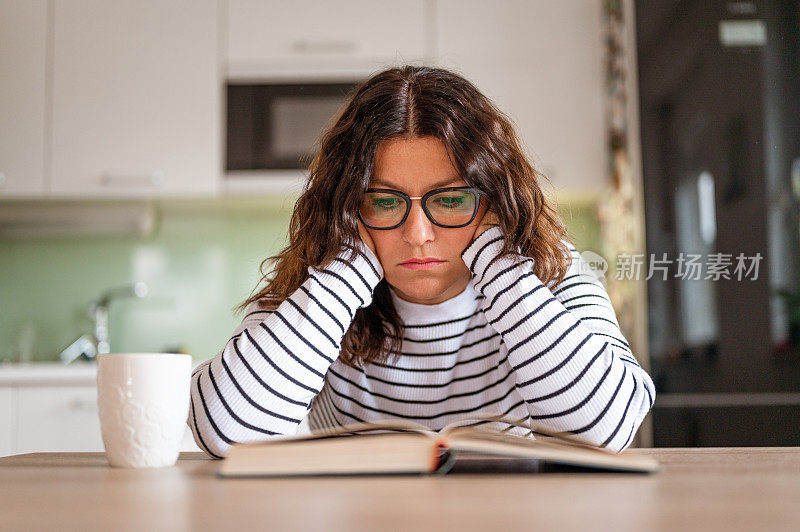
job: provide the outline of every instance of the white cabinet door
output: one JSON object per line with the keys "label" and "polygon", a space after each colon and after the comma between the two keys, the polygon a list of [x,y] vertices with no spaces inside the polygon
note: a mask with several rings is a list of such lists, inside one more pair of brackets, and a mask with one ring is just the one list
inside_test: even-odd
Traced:
{"label": "white cabinet door", "polygon": [[596,190],[604,186],[607,161],[605,142],[602,13],[602,1],[556,2],[545,0],[512,0],[501,2],[488,2],[480,0],[436,0],[437,61],[443,66],[456,69],[473,82],[507,114],[512,118],[531,157],[557,188],[588,188]]}
{"label": "white cabinet door", "polygon": [[42,452],[104,451],[100,431],[95,387],[87,386],[23,386],[18,389],[17,422],[17,453]]}
{"label": "white cabinet door", "polygon": [[217,1],[212,0],[55,0],[53,46],[52,195],[56,197],[128,197],[186,195],[198,196],[214,194],[221,174],[221,86],[218,65]]}
{"label": "white cabinet door", "polygon": [[2,387],[0,390],[0,457],[9,455],[15,453],[15,403],[16,389],[11,387]]}
{"label": "white cabinet door", "polygon": [[[17,389],[16,408],[12,396],[8,398],[11,432],[11,441],[9,453],[52,452],[97,452],[104,451],[100,427],[97,402],[97,391],[95,386],[21,386]],[[186,425],[180,451],[201,451],[194,441],[190,428]],[[13,388],[0,388],[0,410],[6,402],[6,396],[2,393]],[[0,411],[0,430],[2,430],[3,417]]]}
{"label": "white cabinet door", "polygon": [[288,2],[281,0],[228,0],[227,5],[227,52],[228,72],[231,78],[253,74],[278,75],[282,72],[296,75],[303,72],[313,72],[318,75],[327,71],[368,70],[389,63],[418,61],[426,55],[426,47],[430,48],[429,32],[425,31],[425,0],[349,0],[345,2],[332,2],[325,0],[309,0],[297,2]]}
{"label": "white cabinet door", "polygon": [[2,95],[0,99],[0,199],[11,197],[41,197],[44,192],[45,80],[46,34],[46,0],[0,0],[0,84]]}

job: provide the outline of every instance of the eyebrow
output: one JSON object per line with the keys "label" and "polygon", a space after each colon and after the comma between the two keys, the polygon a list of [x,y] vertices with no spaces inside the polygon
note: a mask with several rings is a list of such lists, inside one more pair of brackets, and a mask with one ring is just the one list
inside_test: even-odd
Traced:
{"label": "eyebrow", "polygon": [[[457,182],[462,181],[462,177],[452,177],[439,182],[432,185],[431,189],[442,188]],[[398,186],[380,179],[376,179],[371,186],[375,187],[380,186],[388,187],[397,190],[402,190],[402,188]]]}

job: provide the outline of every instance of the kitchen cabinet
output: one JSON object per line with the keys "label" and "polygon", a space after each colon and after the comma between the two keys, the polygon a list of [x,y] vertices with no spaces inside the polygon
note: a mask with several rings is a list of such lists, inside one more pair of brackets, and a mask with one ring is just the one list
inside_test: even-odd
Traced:
{"label": "kitchen cabinet", "polygon": [[97,407],[96,388],[91,386],[17,386],[17,417],[16,447],[19,452],[34,452],[58,450],[63,451],[103,451]]}
{"label": "kitchen cabinet", "polygon": [[[96,366],[92,364],[64,366],[60,364],[41,363],[37,364],[0,366],[0,456],[36,452],[103,452],[103,448],[97,404],[96,375]],[[187,424],[181,446],[182,451],[200,451]]]}
{"label": "kitchen cabinet", "polygon": [[101,0],[55,0],[53,17],[51,197],[106,198],[110,197],[209,196],[215,193],[221,168],[221,85],[218,66],[217,0],[119,0],[112,2]]}
{"label": "kitchen cabinet", "polygon": [[[214,196],[225,193],[223,164],[224,83],[246,79],[359,79],[395,63],[431,63],[454,69],[476,83],[513,120],[533,162],[560,188],[600,189],[605,185],[606,149],[605,143],[602,5],[596,2],[557,3],[541,1],[415,0],[326,2],[319,0],[291,3],[274,0],[117,0],[0,0],[0,36],[0,76],[4,87],[0,107],[0,199],[25,198],[81,199]],[[272,192],[289,190],[284,185],[256,190]],[[250,187],[233,193],[248,194]]]}
{"label": "kitchen cabinet", "polygon": [[43,0],[0,0],[0,34],[2,41],[0,45],[0,83],[3,95],[0,99],[0,198],[41,197],[44,192],[44,166],[46,67],[47,2]]}
{"label": "kitchen cabinet", "polygon": [[13,422],[14,402],[14,392],[9,388],[0,388],[0,456],[5,456],[13,453],[14,443],[12,436],[15,429]]}
{"label": "kitchen cabinet", "polygon": [[602,2],[558,2],[519,0],[488,2],[477,0],[435,0],[437,62],[446,68],[453,68],[472,81],[512,119],[523,142],[538,169],[544,172],[557,188],[588,189],[596,191],[605,185],[607,161],[605,140],[604,98],[605,90],[603,65]]}
{"label": "kitchen cabinet", "polygon": [[418,61],[423,59],[431,44],[430,32],[426,30],[426,6],[430,4],[424,0],[350,0],[346,2],[333,2],[318,0],[290,3],[278,0],[227,0],[227,79],[255,76],[278,77],[282,75],[295,79],[308,75],[318,76],[377,70],[388,63]]}

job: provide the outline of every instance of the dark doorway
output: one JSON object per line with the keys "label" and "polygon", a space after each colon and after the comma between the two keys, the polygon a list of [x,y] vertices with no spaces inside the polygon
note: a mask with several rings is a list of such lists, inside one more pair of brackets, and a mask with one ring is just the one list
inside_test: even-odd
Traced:
{"label": "dark doorway", "polygon": [[708,0],[659,2],[635,1],[647,249],[649,325],[652,372],[659,395],[652,414],[655,446],[800,445],[800,341],[798,327],[800,299],[779,293],[800,291],[800,231],[798,224],[800,189],[800,0],[784,1],[731,2]]}

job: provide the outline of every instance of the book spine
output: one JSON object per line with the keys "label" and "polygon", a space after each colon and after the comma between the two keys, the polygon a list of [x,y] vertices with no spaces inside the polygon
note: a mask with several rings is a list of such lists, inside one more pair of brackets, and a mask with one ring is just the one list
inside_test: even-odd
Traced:
{"label": "book spine", "polygon": [[443,462],[442,458],[447,456],[449,450],[449,446],[447,442],[444,438],[440,438],[435,441],[433,448],[433,456],[432,465],[430,469],[431,472],[439,472],[440,467]]}

